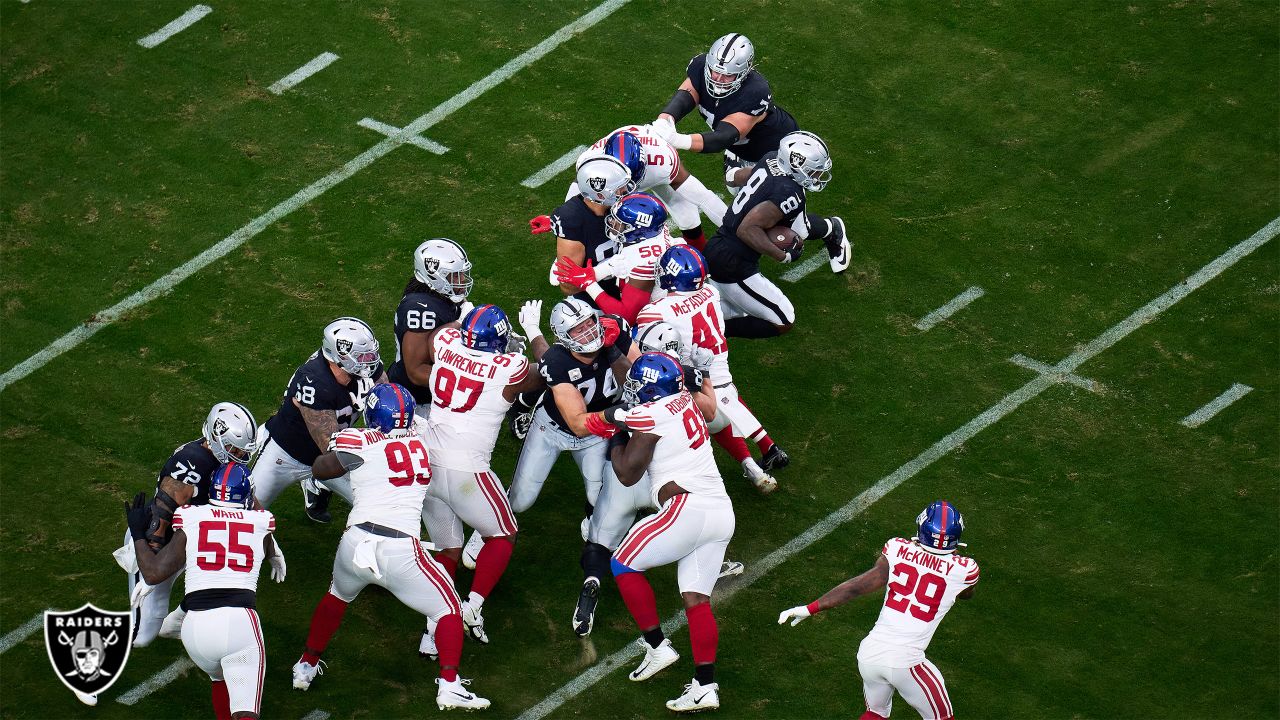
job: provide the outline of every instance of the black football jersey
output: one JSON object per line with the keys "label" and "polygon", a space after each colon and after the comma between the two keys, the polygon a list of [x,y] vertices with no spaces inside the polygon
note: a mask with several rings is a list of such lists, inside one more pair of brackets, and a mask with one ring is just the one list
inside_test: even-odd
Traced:
{"label": "black football jersey", "polygon": [[394,331],[396,343],[396,360],[388,369],[387,373],[390,380],[407,388],[418,405],[431,404],[432,395],[429,387],[414,384],[409,377],[401,357],[401,344],[405,332],[417,332],[428,333],[440,326],[458,320],[461,316],[459,305],[439,295],[429,292],[413,292],[405,295],[397,307],[394,318]]}
{"label": "black football jersey", "polygon": [[[191,487],[193,492],[185,504],[192,505],[205,505],[209,500],[211,481],[220,464],[209,449],[204,446],[204,438],[198,438],[176,448],[173,453],[163,466],[157,477],[157,492],[164,477],[169,477]],[[173,527],[167,527],[161,544],[167,544],[173,534]]]}
{"label": "black football jersey", "polygon": [[777,224],[789,227],[802,238],[807,238],[810,230],[806,213],[806,192],[779,164],[774,152],[765,155],[732,201],[721,226],[707,245],[706,254],[712,278],[719,282],[736,282],[758,271],[758,265],[761,254],[739,238],[737,232],[742,219],[761,202],[773,202],[783,213],[783,219]]}
{"label": "black football jersey", "polygon": [[[293,400],[306,407],[317,410],[331,410],[336,413],[338,429],[344,429],[352,426],[362,399],[373,386],[374,380],[353,376],[349,384],[341,385],[334,376],[326,359],[317,351],[295,372],[286,389],[280,409],[266,423],[271,442],[278,443],[294,460],[310,466],[324,449],[316,446],[297,407],[293,404]],[[372,375],[376,378],[384,372],[380,364]]]}
{"label": "black football jersey", "polygon": [[715,98],[706,90],[704,69],[706,64],[706,54],[699,54],[692,59],[687,68],[687,75],[698,96],[698,111],[712,130],[728,116],[735,113],[743,113],[753,116],[767,115],[753,127],[745,138],[740,138],[730,149],[736,155],[745,160],[756,162],[767,152],[776,151],[783,136],[799,128],[797,122],[787,111],[773,103],[772,92],[768,82],[759,71],[752,71],[738,90],[722,98]]}
{"label": "black football jersey", "polygon": [[597,264],[612,256],[615,251],[614,243],[605,235],[605,217],[596,215],[586,204],[585,200],[579,195],[571,198],[564,203],[551,214],[551,230],[554,235],[583,244],[586,250],[585,258]]}
{"label": "black football jersey", "polygon": [[[576,386],[583,396],[588,412],[598,412],[618,402],[621,389],[611,368],[612,364],[629,352],[632,341],[629,333],[623,331],[613,345],[602,349],[591,363],[581,363],[564,345],[554,344],[543,354],[538,367],[549,388],[562,383],[570,383]],[[542,404],[548,415],[561,429],[568,431],[568,427],[550,391],[543,395]]]}

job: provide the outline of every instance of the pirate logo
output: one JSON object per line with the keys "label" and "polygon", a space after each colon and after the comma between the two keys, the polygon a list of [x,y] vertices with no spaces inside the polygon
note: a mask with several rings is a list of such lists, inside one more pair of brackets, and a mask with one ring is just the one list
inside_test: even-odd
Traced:
{"label": "pirate logo", "polygon": [[437,275],[440,265],[439,259],[434,257],[426,257],[424,260],[424,266],[425,272],[428,276]]}
{"label": "pirate logo", "polygon": [[790,162],[793,167],[797,169],[802,169],[804,166],[807,159],[804,155],[798,152],[792,151],[790,154]]}
{"label": "pirate logo", "polygon": [[605,178],[596,176],[598,177],[592,177],[588,179],[588,183],[591,189],[598,194],[603,192],[605,188],[606,180]]}
{"label": "pirate logo", "polygon": [[352,349],[353,345],[352,341],[344,339],[338,339],[336,343],[337,350],[340,355],[348,355]]}
{"label": "pirate logo", "polygon": [[228,426],[222,418],[216,418],[214,425],[214,433],[215,437],[220,437],[226,434],[228,430]]}
{"label": "pirate logo", "polygon": [[46,611],[44,627],[47,652],[54,669],[61,681],[84,702],[95,705],[97,695],[108,689],[118,678],[130,654],[133,625],[131,612],[110,612],[101,610],[91,604],[87,604],[75,610],[67,612]]}

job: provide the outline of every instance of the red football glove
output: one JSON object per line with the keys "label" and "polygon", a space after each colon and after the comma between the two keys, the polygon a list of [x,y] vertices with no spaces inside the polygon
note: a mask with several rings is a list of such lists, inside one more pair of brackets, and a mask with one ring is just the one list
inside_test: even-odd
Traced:
{"label": "red football glove", "polygon": [[590,259],[585,267],[580,267],[572,259],[562,256],[557,259],[555,266],[556,277],[559,282],[571,285],[581,290],[596,282],[595,272]]}
{"label": "red football glove", "polygon": [[612,346],[616,341],[621,333],[621,329],[620,325],[616,319],[608,316],[602,316],[599,321],[603,332],[604,347]]}
{"label": "red football glove", "polygon": [[540,215],[530,220],[529,223],[532,234],[539,234],[551,231],[551,224],[550,217],[546,215]]}
{"label": "red football glove", "polygon": [[586,429],[592,434],[607,439],[611,438],[619,432],[620,428],[604,420],[601,414],[597,412],[588,414],[585,421]]}

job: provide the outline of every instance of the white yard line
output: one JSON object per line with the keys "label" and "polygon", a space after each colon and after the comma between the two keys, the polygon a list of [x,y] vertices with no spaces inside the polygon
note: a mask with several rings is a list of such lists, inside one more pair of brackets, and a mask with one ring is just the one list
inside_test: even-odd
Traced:
{"label": "white yard line", "polygon": [[212,12],[212,8],[206,5],[195,5],[182,15],[151,34],[137,40],[137,44],[145,48],[154,48],[176,34],[186,29]]}
{"label": "white yard line", "polygon": [[44,613],[39,613],[23,625],[0,638],[0,654],[2,654],[25,640],[43,627]]}
{"label": "white yard line", "polygon": [[184,655],[143,683],[136,686],[118,698],[116,702],[131,706],[168,684],[195,666],[188,656]]}
{"label": "white yard line", "polygon": [[[758,561],[748,563],[746,572],[737,580],[724,583],[716,595],[717,606],[722,607],[741,589],[748,586],[783,563],[825,537],[927,467],[1059,381],[1055,376],[1045,373],[1036,377],[937,442],[932,446],[784,545]],[[1059,372],[1072,372],[1085,362],[1122,339],[1280,233],[1280,218],[1276,218],[1256,234],[1235,246],[1197,272],[1070,355],[1054,368]],[[639,643],[631,643],[589,668],[519,716],[518,720],[540,720],[608,675],[613,670],[639,658],[644,653]],[[673,633],[687,623],[682,611],[663,622],[664,632]]]}
{"label": "white yard line", "polygon": [[267,88],[269,92],[278,95],[295,86],[339,59],[339,55],[329,52],[323,52],[302,66],[277,81]]}
{"label": "white yard line", "polygon": [[362,118],[357,124],[361,127],[375,131],[387,137],[400,137],[407,143],[415,146],[437,155],[444,155],[449,149],[441,144],[419,135],[403,136],[400,128],[368,118]]}
{"label": "white yard line", "polygon": [[564,154],[521,182],[522,185],[528,188],[536,188],[547,182],[553,177],[571,166],[579,155],[588,148],[584,145],[580,145],[571,149]]}
{"label": "white yard line", "polygon": [[302,720],[327,720],[330,716],[329,712],[317,709],[303,716]]}
{"label": "white yard line", "polygon": [[781,279],[790,282],[796,282],[821,267],[829,264],[830,256],[824,248],[806,260],[782,274]]}
{"label": "white yard line", "polygon": [[918,330],[927,331],[984,295],[985,291],[980,287],[972,286],[941,307],[931,312],[922,318],[914,325]]}
{"label": "white yard line", "polygon": [[1051,375],[1057,382],[1067,382],[1092,392],[1100,394],[1105,392],[1105,386],[1099,382],[1071,373],[1060,373],[1054,367],[1019,354],[1015,354],[1008,360],[1015,364],[1038,373]]}
{"label": "white yard line", "polygon": [[1253,388],[1244,384],[1236,383],[1216,398],[1182,420],[1181,424],[1189,428],[1197,428],[1212,418],[1221,411],[1253,390]]}
{"label": "white yard line", "polygon": [[58,356],[76,347],[105,327],[117,321],[129,312],[172,290],[177,284],[236,249],[271,225],[350,177],[406,142],[408,137],[419,135],[578,34],[592,27],[626,4],[630,0],[607,0],[589,12],[561,28],[544,40],[413,121],[393,137],[386,138],[337,169],[304,188],[187,262],[112,306],[95,313],[90,320],[68,332],[44,348],[0,375],[0,391],[42,367]]}

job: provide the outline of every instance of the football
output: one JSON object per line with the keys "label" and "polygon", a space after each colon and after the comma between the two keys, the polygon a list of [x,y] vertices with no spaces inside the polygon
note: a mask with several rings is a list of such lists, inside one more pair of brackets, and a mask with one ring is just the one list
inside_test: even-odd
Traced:
{"label": "football", "polygon": [[803,247],[803,240],[800,239],[795,232],[788,227],[779,225],[768,229],[765,231],[770,241],[779,249],[785,251],[797,246]]}

